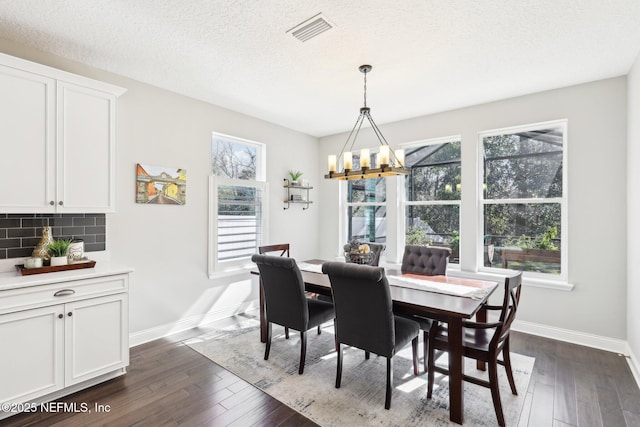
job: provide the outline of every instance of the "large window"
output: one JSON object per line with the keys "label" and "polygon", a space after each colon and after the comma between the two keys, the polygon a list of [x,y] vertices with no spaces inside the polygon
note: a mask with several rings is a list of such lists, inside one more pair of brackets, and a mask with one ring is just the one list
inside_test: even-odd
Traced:
{"label": "large window", "polygon": [[405,182],[406,199],[405,208],[405,244],[433,245],[450,247],[452,251],[450,262],[459,263],[459,246],[460,236],[459,231],[461,180],[461,147],[459,138],[453,139],[443,139],[404,146],[405,150],[405,165],[411,171]]}
{"label": "large window", "polygon": [[210,272],[224,270],[224,266],[233,266],[246,261],[255,253],[264,239],[266,211],[266,189],[264,165],[264,145],[259,143],[214,133],[212,140],[212,173],[210,195]]}
{"label": "large window", "polygon": [[[385,178],[369,179],[347,181],[347,233],[348,241],[355,239],[365,242],[386,242],[387,237],[386,198],[386,182]],[[360,169],[359,156],[354,153],[353,158],[354,169]],[[372,154],[371,165],[375,162],[374,158],[375,154]]]}
{"label": "large window", "polygon": [[566,229],[566,181],[563,176],[565,155],[566,121],[557,121],[543,124],[484,133],[480,135],[482,150],[481,180],[482,184],[481,201],[484,234],[483,239],[483,266],[488,267],[510,268],[535,273],[567,276],[565,270],[566,247],[563,243],[563,233]]}

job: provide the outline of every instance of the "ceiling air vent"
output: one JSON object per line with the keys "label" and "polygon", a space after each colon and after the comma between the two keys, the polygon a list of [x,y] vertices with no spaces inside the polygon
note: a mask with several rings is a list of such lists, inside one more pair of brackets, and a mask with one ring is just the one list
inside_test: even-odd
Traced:
{"label": "ceiling air vent", "polygon": [[334,27],[333,26],[324,15],[320,13],[307,20],[287,31],[287,33],[291,33],[294,37],[303,42],[305,42],[310,39]]}

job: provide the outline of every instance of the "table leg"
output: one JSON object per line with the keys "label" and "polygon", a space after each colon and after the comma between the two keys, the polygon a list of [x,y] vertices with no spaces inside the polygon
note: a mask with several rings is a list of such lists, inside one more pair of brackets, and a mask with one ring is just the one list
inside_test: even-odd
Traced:
{"label": "table leg", "polygon": [[463,336],[462,319],[458,318],[453,318],[448,321],[449,359],[449,393],[450,415],[450,420],[459,424],[463,424],[464,400],[464,382],[463,378],[464,372],[463,341]]}
{"label": "table leg", "polygon": [[259,283],[259,295],[260,329],[260,339],[263,344],[267,341],[267,335],[266,318],[265,313],[264,296],[262,282],[260,278]]}

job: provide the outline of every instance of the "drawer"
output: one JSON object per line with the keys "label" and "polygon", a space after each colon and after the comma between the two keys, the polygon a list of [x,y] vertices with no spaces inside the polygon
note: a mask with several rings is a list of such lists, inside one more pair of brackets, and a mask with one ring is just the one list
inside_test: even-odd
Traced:
{"label": "drawer", "polygon": [[4,291],[0,295],[0,314],[9,313],[39,307],[75,301],[81,299],[126,292],[128,291],[128,274],[117,275],[42,285]]}

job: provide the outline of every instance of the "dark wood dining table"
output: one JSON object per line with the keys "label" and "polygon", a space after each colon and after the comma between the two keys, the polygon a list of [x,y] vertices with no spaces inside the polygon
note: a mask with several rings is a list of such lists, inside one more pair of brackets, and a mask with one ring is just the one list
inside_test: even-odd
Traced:
{"label": "dark wood dining table", "polygon": [[[477,299],[433,292],[426,290],[416,289],[390,284],[390,291],[393,302],[393,313],[412,316],[417,315],[448,323],[448,333],[450,348],[448,356],[449,370],[449,390],[450,420],[459,424],[463,423],[464,402],[463,385],[464,366],[463,347],[463,320],[475,317],[477,321],[486,321],[486,310],[480,310],[488,298],[498,286],[498,282],[447,276],[433,276],[403,275],[400,270],[386,269],[386,276],[402,276],[414,279],[419,279],[485,289],[487,293],[483,298]],[[327,275],[315,272],[301,270],[306,291],[324,295],[331,295],[330,281]],[[261,341],[266,343],[266,323],[264,315],[264,302],[260,291],[260,319]],[[309,260],[304,263],[317,264],[323,264],[323,260]],[[478,363],[478,369],[484,369],[484,365]],[[259,275],[257,268],[250,273]]]}

